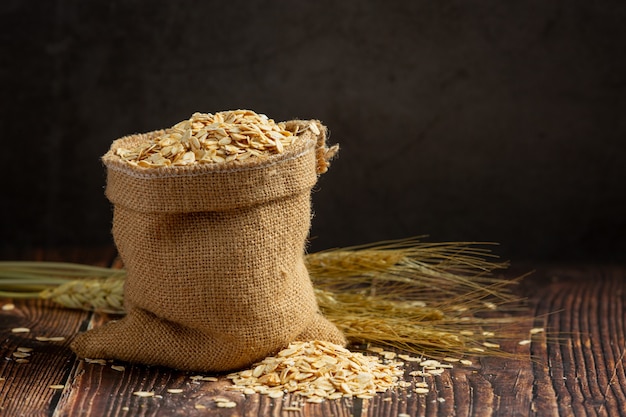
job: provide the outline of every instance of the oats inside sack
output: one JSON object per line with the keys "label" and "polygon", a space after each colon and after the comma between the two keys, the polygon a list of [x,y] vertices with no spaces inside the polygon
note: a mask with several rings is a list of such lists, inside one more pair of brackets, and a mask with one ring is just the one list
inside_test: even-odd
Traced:
{"label": "oats inside sack", "polygon": [[170,128],[166,129],[164,134],[131,148],[116,148],[116,155],[131,165],[144,168],[155,168],[210,163],[241,162],[251,157],[262,158],[275,154],[280,154],[295,142],[297,133],[287,130],[284,123],[278,123],[264,115],[250,110],[235,110],[214,113],[195,113],[187,120],[182,121]]}

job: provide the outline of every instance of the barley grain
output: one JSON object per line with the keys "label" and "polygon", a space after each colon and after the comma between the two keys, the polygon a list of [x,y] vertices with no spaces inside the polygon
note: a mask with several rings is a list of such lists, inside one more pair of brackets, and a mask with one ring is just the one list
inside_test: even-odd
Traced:
{"label": "barley grain", "polygon": [[195,382],[199,381],[214,382],[218,381],[218,379],[217,377],[213,377],[198,375],[193,375],[195,376],[191,376],[190,379]]}
{"label": "barley grain", "polygon": [[232,401],[229,398],[225,397],[218,397],[220,396],[212,398],[216,403],[223,402],[227,402]]}
{"label": "barley grain", "polygon": [[155,394],[154,391],[136,391],[132,393],[134,394],[133,395],[140,397],[154,397]]}
{"label": "barley grain", "polygon": [[171,389],[167,389],[167,392],[173,394],[178,394],[183,392],[183,389],[173,388],[169,388]]}
{"label": "barley grain", "polygon": [[29,333],[30,331],[30,329],[25,327],[16,327],[11,329],[12,333]]}
{"label": "barley grain", "polygon": [[38,341],[47,342],[58,342],[65,341],[65,337],[56,336],[54,337],[37,336],[35,339]]}
{"label": "barley grain", "polygon": [[268,396],[271,398],[282,398],[284,395],[285,394],[281,391],[272,391],[268,393]]}
{"label": "barley grain", "polygon": [[98,359],[84,358],[84,361],[89,364],[93,364],[106,365],[107,363],[108,362],[104,359]]}
{"label": "barley grain", "polygon": [[444,371],[444,369],[442,368],[435,368],[437,369],[432,369],[428,370],[428,374],[429,373],[432,375],[441,375]]}

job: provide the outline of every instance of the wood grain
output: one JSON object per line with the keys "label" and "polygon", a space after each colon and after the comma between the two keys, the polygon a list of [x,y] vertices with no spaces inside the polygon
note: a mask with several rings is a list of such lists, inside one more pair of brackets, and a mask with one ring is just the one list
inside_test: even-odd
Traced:
{"label": "wood grain", "polygon": [[[11,311],[1,311],[0,330],[1,339],[0,352],[4,359],[0,364],[0,391],[0,415],[13,416],[53,416],[59,400],[69,387],[63,390],[50,389],[50,385],[67,385],[74,371],[74,355],[69,348],[69,344],[76,333],[86,326],[91,315],[86,312],[59,309],[47,301],[37,300],[16,300],[0,299],[0,306],[12,302],[16,307]],[[53,261],[82,262],[88,261],[99,266],[108,264],[113,253],[110,249],[89,252],[73,250],[31,251],[13,255],[18,259]],[[11,357],[18,347],[33,348],[32,354],[28,359],[30,363],[18,363]],[[63,342],[43,342],[35,340],[37,336],[62,336],[66,338]],[[13,334],[11,328],[24,327],[32,330],[28,333]]]}
{"label": "wood grain", "polygon": [[[76,331],[87,318],[89,314],[81,312],[63,312],[46,302],[36,301],[21,302],[15,301],[15,309],[8,312],[3,311],[0,332],[2,336],[1,354],[4,359],[0,364],[0,376],[5,379],[0,382],[0,409],[6,416],[34,415],[48,416],[54,410],[62,391],[49,388],[50,385],[66,384],[72,371],[73,355],[68,346]],[[33,349],[28,363],[17,363],[12,356],[19,346]],[[35,336],[66,336],[65,342],[41,342],[36,340]],[[31,329],[30,333],[12,334],[11,329],[15,327],[26,327]]]}
{"label": "wood grain", "polygon": [[557,269],[544,271],[544,276],[558,280],[546,288],[538,303],[537,316],[545,316],[544,322],[547,331],[533,345],[535,384],[534,412],[537,416],[574,414],[584,416],[624,415],[626,411],[624,360],[626,348],[624,336],[624,308],[625,272],[623,268],[579,268],[570,270]]}
{"label": "wood grain", "polygon": [[[517,339],[506,342],[505,348],[518,356],[475,358],[471,367],[456,366],[447,373],[427,379],[432,389],[427,395],[418,395],[410,389],[397,388],[381,394],[372,399],[345,399],[313,404],[288,395],[278,400],[259,395],[247,396],[227,390],[229,382],[222,374],[217,382],[192,380],[193,373],[115,362],[104,365],[88,363],[75,357],[68,346],[73,336],[89,327],[99,326],[119,316],[59,309],[46,301],[15,301],[16,309],[0,312],[1,355],[9,359],[18,346],[34,348],[30,363],[22,364],[5,358],[0,365],[0,416],[202,416],[355,416],[378,416],[395,417],[403,413],[412,416],[617,416],[626,414],[626,374],[624,370],[626,343],[625,315],[626,267],[540,267],[526,286],[534,319],[523,321],[523,312],[519,312],[520,328],[543,327],[545,331],[531,336],[523,330],[519,335],[533,339],[531,345],[519,345]],[[63,260],[103,265],[114,263],[115,254],[113,250],[69,251],[60,250],[23,253],[25,259]],[[219,409],[215,397],[227,397],[238,403],[234,409]],[[67,337],[62,343],[39,342],[34,339],[38,335]],[[9,330],[14,327],[30,327],[31,334],[14,334]],[[132,394],[136,391],[154,391],[155,397],[141,398]],[[64,390],[52,390],[49,385],[65,385]],[[408,374],[416,365],[406,368],[406,380],[414,380]],[[110,365],[124,365],[124,371],[114,370]],[[182,389],[182,393],[169,393],[172,388]],[[0,305],[11,301],[2,299]]]}

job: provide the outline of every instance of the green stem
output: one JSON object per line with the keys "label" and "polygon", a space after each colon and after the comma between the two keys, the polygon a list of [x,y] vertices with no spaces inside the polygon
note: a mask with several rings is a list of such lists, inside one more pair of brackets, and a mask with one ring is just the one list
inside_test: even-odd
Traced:
{"label": "green stem", "polygon": [[0,291],[0,297],[3,298],[7,298],[32,299],[39,298],[40,294],[40,292],[16,292],[4,291]]}
{"label": "green stem", "polygon": [[0,285],[19,285],[23,284],[46,285],[59,285],[63,284],[72,280],[71,278],[64,278],[52,277],[19,273],[8,273],[0,270]]}
{"label": "green stem", "polygon": [[0,270],[5,269],[11,269],[37,271],[42,271],[48,273],[59,271],[59,273],[66,273],[77,274],[82,272],[83,276],[85,272],[109,275],[117,273],[118,270],[111,268],[74,263],[47,261],[0,261]]}

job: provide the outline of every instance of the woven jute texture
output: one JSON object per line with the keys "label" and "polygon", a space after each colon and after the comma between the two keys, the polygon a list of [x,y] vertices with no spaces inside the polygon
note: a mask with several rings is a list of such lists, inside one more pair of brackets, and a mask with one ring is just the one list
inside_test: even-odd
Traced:
{"label": "woven jute texture", "polygon": [[[209,164],[186,167],[143,169],[128,166],[114,155],[114,149],[146,138],[140,134],[116,140],[103,160],[107,168],[107,196],[114,206],[113,237],[128,274],[124,290],[125,307],[128,314],[122,319],[88,331],[75,339],[71,348],[81,357],[111,359],[197,371],[222,371],[242,368],[276,352],[296,340],[323,340],[345,345],[343,334],[319,313],[312,285],[304,261],[305,242],[309,231],[311,212],[311,191],[320,173],[326,170],[329,154],[325,141],[326,127],[315,121],[321,133],[317,135],[305,129],[300,139],[284,153],[255,162],[237,165]],[[288,126],[300,123],[306,127],[311,121],[291,121]]]}

